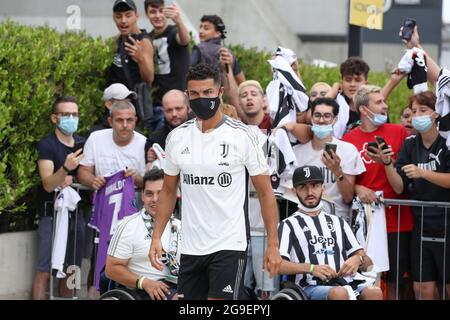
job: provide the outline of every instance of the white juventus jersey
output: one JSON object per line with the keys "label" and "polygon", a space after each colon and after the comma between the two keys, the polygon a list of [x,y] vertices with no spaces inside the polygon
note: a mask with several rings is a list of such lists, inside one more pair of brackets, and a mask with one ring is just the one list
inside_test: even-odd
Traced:
{"label": "white juventus jersey", "polygon": [[[298,211],[294,215],[283,220],[279,226],[280,255],[290,261],[296,263],[309,263],[317,265],[328,265],[338,272],[343,263],[353,253],[362,248],[359,244],[347,223],[341,218],[322,211],[318,216],[312,217]],[[309,285],[317,285],[317,278],[309,274],[297,274],[295,282],[303,287]]]}
{"label": "white juventus jersey", "polygon": [[265,174],[268,170],[264,154],[258,143],[258,139],[254,132],[241,122],[224,116],[222,123],[215,129],[207,133],[202,133],[198,127],[198,123],[196,119],[191,120],[173,130],[166,139],[166,156],[164,166],[165,174],[173,176],[180,175],[180,181],[182,196],[182,218],[183,238],[181,249],[181,254],[198,255],[206,255],[222,250],[229,250],[244,251],[247,246],[248,220],[246,207],[248,194],[246,168],[251,176]]}

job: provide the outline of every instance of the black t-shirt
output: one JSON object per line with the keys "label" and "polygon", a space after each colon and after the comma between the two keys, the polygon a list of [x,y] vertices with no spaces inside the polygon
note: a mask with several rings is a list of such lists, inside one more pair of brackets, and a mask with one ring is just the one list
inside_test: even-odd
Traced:
{"label": "black t-shirt", "polygon": [[176,25],[169,25],[164,32],[158,35],[154,35],[154,31],[150,32],[150,37],[152,40],[154,51],[155,75],[155,79],[153,85],[155,87],[154,96],[154,105],[161,105],[163,95],[170,90],[175,89],[184,91],[186,88],[186,77],[190,63],[190,57],[188,45],[184,46],[178,44],[176,37],[178,31]]}
{"label": "black t-shirt", "polygon": [[[219,37],[214,39],[210,39],[201,43],[193,48],[191,55],[191,65],[194,66],[200,63],[204,63],[211,64],[217,66],[220,64],[220,50],[222,47],[222,41]],[[241,72],[241,68],[238,60],[233,54],[234,62],[232,68],[233,74],[235,76]]]}
{"label": "black t-shirt", "polygon": [[168,135],[173,129],[173,127],[172,127],[165,122],[164,125],[153,132],[148,136],[145,147],[146,163],[147,161],[147,153],[148,151],[153,145],[155,143],[159,144],[161,146],[164,151],[165,149],[165,145],[166,139]]}
{"label": "black t-shirt", "polygon": [[[443,137],[439,136],[428,149],[423,144],[422,139],[420,134],[410,136],[406,139],[399,153],[396,163],[396,168],[403,180],[404,190],[408,190],[413,200],[426,201],[448,202],[450,198],[450,189],[443,188],[424,179],[409,179],[400,168],[408,164],[414,164],[420,168],[441,173],[450,173],[450,152]],[[424,207],[424,231],[431,230],[441,230],[444,225],[444,213],[445,209]],[[421,207],[413,207],[413,211],[415,218],[415,225],[420,227]]]}
{"label": "black t-shirt", "polygon": [[[73,135],[75,143],[74,147],[69,147],[61,143],[56,136],[55,132],[43,138],[39,143],[38,150],[39,148],[39,160],[48,160],[52,161],[54,165],[54,169],[53,173],[60,169],[64,163],[66,158],[67,154],[71,153],[75,151],[75,145],[85,141],[84,138],[77,135]],[[38,189],[38,193],[39,211],[40,216],[47,215],[53,215],[53,210],[54,192],[49,193],[45,191],[41,183]],[[73,171],[68,174],[75,176],[75,171]]]}
{"label": "black t-shirt", "polygon": [[[122,36],[119,36],[116,43],[117,47],[116,51],[113,58],[113,61],[109,69],[109,73],[108,80],[109,85],[115,83],[121,83],[128,87],[129,90],[134,90],[134,86],[139,83],[143,81],[141,77],[139,69],[139,65],[128,55],[125,49],[125,45]],[[141,40],[145,38],[149,38],[148,34],[145,29],[141,29],[141,33],[137,37],[138,40]],[[129,80],[128,80],[124,70],[123,63],[125,63],[127,67],[129,74]]]}

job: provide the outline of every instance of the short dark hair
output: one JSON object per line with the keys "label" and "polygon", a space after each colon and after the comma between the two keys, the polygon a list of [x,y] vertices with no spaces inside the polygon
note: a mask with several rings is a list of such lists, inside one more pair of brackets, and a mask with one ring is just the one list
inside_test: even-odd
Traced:
{"label": "short dark hair", "polygon": [[153,168],[146,172],[143,178],[143,189],[145,189],[146,182],[151,182],[160,180],[164,179],[164,171],[161,169],[157,168]]}
{"label": "short dark hair", "polygon": [[209,22],[214,25],[215,29],[215,31],[218,31],[224,36],[226,32],[225,30],[225,26],[223,21],[219,16],[215,15],[203,15],[200,20],[202,22]]}
{"label": "short dark hair", "polygon": [[370,69],[369,65],[361,58],[356,56],[351,56],[353,57],[350,57],[346,60],[340,65],[340,72],[342,77],[349,75],[363,75],[365,78],[367,80]]}
{"label": "short dark hair", "polygon": [[314,100],[311,105],[311,113],[314,113],[316,106],[323,104],[332,107],[332,111],[335,117],[336,116],[337,116],[339,112],[339,104],[335,101],[337,100],[330,98],[326,97],[322,97]]}
{"label": "short dark hair", "polygon": [[419,104],[424,105],[428,107],[433,110],[435,110],[436,99],[437,99],[435,94],[431,91],[427,91],[411,96],[410,96],[408,100],[408,108],[412,109],[412,104],[415,102]]}
{"label": "short dark hair", "polygon": [[221,72],[218,66],[216,66],[209,64],[204,63],[200,63],[190,68],[187,75],[186,82],[188,82],[192,80],[200,80],[213,79],[215,84],[219,86],[222,86],[222,81]]}
{"label": "short dark hair", "polygon": [[56,114],[58,112],[58,108],[59,104],[64,103],[68,103],[66,102],[73,103],[77,104],[77,101],[76,97],[72,96],[62,96],[56,98],[52,105],[52,114]]}
{"label": "short dark hair", "polygon": [[145,0],[144,3],[145,12],[147,12],[148,7],[157,8],[161,7],[162,5],[164,8],[165,4],[164,0]]}

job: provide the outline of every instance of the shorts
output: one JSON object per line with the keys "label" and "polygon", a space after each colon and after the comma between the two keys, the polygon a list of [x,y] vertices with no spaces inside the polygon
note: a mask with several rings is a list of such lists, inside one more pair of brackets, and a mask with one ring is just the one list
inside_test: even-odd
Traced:
{"label": "shorts", "polygon": [[447,235],[445,253],[444,250],[444,242],[440,242],[430,241],[432,237],[428,237],[422,241],[422,260],[421,257],[421,234],[419,228],[414,228],[412,233],[411,250],[412,275],[413,281],[418,282],[438,281],[442,283],[444,274],[444,256],[446,257],[445,262],[445,283],[450,283],[450,230],[447,230]]}
{"label": "shorts", "polygon": [[[311,300],[328,300],[328,296],[329,292],[331,289],[336,287],[336,286],[314,285],[309,285],[303,288],[304,292],[310,301]],[[354,291],[356,291],[360,294],[363,290],[364,289],[369,286],[369,285],[364,282],[364,283],[359,284]]]}
{"label": "shorts", "polygon": [[[77,217],[76,244],[74,249],[75,239],[74,240],[75,231],[74,214],[70,213],[68,238],[64,267],[75,265],[81,268],[81,264],[83,255],[83,248],[84,236],[86,225],[84,217],[80,212]],[[52,244],[52,237],[53,217],[45,216],[40,217],[38,232],[39,242],[39,253],[37,266],[37,270],[41,272],[50,272],[51,266]]]}
{"label": "shorts", "polygon": [[223,250],[207,255],[200,256],[188,255],[181,255],[179,276],[178,279],[178,295],[179,299],[194,300],[205,300],[209,298],[232,300],[239,300],[244,293],[243,287],[244,274],[246,263],[246,251],[241,251]]}
{"label": "shorts", "polygon": [[[388,248],[389,262],[390,270],[386,274],[386,279],[388,283],[397,283],[397,274],[398,276],[398,281],[400,286],[409,282],[411,278],[411,257],[410,253],[411,237],[411,232],[388,232]],[[399,248],[398,267],[397,264],[397,238],[399,234]]]}

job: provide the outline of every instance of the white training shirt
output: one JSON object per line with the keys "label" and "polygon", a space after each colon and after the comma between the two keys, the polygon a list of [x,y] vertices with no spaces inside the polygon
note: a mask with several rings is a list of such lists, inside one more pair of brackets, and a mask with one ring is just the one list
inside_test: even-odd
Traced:
{"label": "white training shirt", "polygon": [[[148,257],[148,253],[151,245],[151,239],[142,217],[140,211],[121,220],[110,242],[108,249],[108,255],[120,259],[128,260],[128,269],[135,274],[144,276],[152,280],[160,280],[170,275],[169,267],[165,266],[162,272],[152,266]],[[171,224],[169,220],[161,238],[161,242],[164,250],[168,252],[169,248],[171,232]],[[174,222],[180,231],[181,224],[180,220],[174,219]]]}
{"label": "white training shirt", "polygon": [[[317,166],[322,171],[324,178],[325,192],[324,190],[323,198],[332,202],[335,204],[335,214],[343,218],[348,222],[350,216],[351,204],[346,204],[343,199],[338,187],[336,177],[324,164],[321,159],[324,150],[314,150],[312,146],[312,141],[308,142],[309,143],[294,146],[293,148],[299,166],[310,165]],[[344,174],[356,176],[366,171],[364,164],[361,159],[357,150],[354,145],[337,139],[333,137],[332,143],[337,145],[336,153],[341,160],[341,166]]]}
{"label": "white training shirt", "polygon": [[246,168],[251,176],[265,174],[268,169],[263,152],[259,146],[257,136],[243,123],[225,116],[217,128],[207,133],[202,133],[198,127],[198,123],[196,119],[191,120],[173,130],[166,139],[166,155],[164,167],[165,173],[172,176],[180,175],[180,181],[182,196],[182,214],[183,240],[180,253],[191,255],[206,255],[222,250],[229,250],[244,251],[247,246],[247,213],[244,206],[248,195]]}
{"label": "white training shirt", "polygon": [[145,172],[145,149],[146,137],[135,131],[133,138],[129,144],[122,147],[117,145],[113,139],[113,129],[104,129],[92,133],[87,140],[83,151],[84,157],[80,164],[84,166],[95,166],[95,176],[108,176],[120,170],[124,170],[128,167],[137,171],[138,175],[143,176]]}

